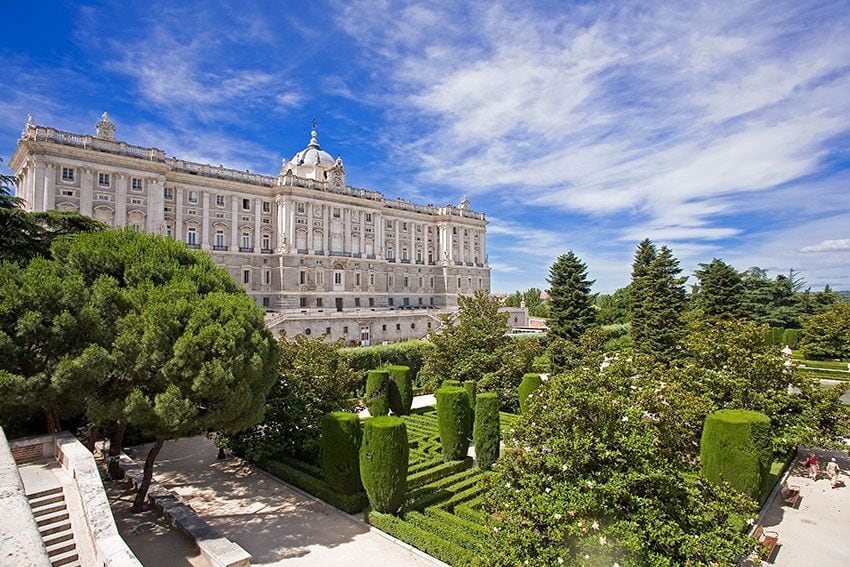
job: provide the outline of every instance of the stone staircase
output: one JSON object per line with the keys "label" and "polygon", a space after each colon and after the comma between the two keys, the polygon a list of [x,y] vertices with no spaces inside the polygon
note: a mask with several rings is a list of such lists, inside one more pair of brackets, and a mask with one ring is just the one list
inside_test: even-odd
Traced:
{"label": "stone staircase", "polygon": [[52,565],[56,567],[62,566],[75,567],[80,566],[79,558],[73,537],[73,533],[62,487],[58,486],[32,493],[27,495],[31,509]]}

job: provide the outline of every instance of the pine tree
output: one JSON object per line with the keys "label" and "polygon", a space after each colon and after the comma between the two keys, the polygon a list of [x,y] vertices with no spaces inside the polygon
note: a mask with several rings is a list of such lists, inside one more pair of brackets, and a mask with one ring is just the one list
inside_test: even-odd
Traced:
{"label": "pine tree", "polygon": [[556,337],[575,340],[579,338],[587,328],[593,324],[595,319],[595,294],[590,293],[591,287],[595,280],[587,280],[587,266],[570,250],[567,254],[559,256],[551,267],[549,276],[547,280],[550,285],[549,296],[549,317],[547,321],[551,334]]}
{"label": "pine tree", "polygon": [[657,255],[656,247],[648,238],[639,243],[635,255],[632,270],[632,281],[629,287],[629,319],[631,323],[631,333],[635,345],[645,342],[647,334],[647,316],[645,310],[646,302],[649,292],[647,279],[650,267]]}
{"label": "pine tree", "polygon": [[744,288],[741,276],[733,267],[719,259],[714,258],[711,263],[700,263],[700,269],[695,272],[699,282],[699,290],[695,297],[696,305],[700,309],[707,320],[714,321],[721,319],[735,318],[741,315],[741,304]]}
{"label": "pine tree", "polygon": [[640,338],[635,340],[635,344],[641,351],[653,354],[663,359],[668,360],[676,357],[685,332],[685,326],[682,319],[686,306],[686,297],[684,283],[687,278],[679,276],[681,269],[677,260],[667,246],[662,246],[646,270],[645,275],[639,276],[641,290],[640,303],[634,304],[642,326]]}

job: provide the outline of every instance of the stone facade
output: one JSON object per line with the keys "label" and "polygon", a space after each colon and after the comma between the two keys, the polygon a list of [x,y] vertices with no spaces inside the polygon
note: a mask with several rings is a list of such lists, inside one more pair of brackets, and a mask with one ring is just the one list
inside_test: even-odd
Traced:
{"label": "stone facade", "polygon": [[[314,129],[307,147],[284,162],[276,177],[171,158],[161,149],[131,145],[115,139],[115,127],[105,112],[93,135],[77,134],[35,124],[30,117],[10,163],[18,178],[18,193],[30,211],[58,210],[77,211],[116,227],[129,226],[147,232],[166,235],[210,253],[246,290],[281,326],[287,317],[323,319],[340,314],[368,313],[370,331],[378,314],[394,319],[399,310],[453,310],[459,295],[490,287],[490,273],[486,251],[486,223],[484,214],[470,210],[466,198],[458,205],[417,205],[400,199],[388,200],[381,193],[346,185],[344,163],[321,149]],[[425,335],[425,329],[409,329],[392,340]],[[358,330],[336,335],[355,341],[367,337]],[[421,324],[436,320],[423,313]]]}

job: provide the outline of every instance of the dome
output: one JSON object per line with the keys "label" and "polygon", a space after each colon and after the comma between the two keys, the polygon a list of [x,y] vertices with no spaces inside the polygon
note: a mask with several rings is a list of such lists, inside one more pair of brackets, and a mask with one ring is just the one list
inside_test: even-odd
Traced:
{"label": "dome", "polygon": [[314,128],[311,132],[311,140],[307,147],[303,150],[295,154],[289,162],[289,166],[313,166],[323,164],[334,164],[335,160],[330,154],[322,150],[317,140],[317,134]]}

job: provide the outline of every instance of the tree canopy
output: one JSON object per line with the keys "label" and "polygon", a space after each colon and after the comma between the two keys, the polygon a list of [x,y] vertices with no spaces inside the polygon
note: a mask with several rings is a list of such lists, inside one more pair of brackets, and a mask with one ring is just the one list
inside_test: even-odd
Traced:
{"label": "tree canopy", "polygon": [[594,324],[596,314],[594,306],[595,295],[589,293],[594,282],[587,279],[587,266],[570,250],[565,254],[559,256],[550,268],[549,276],[547,280],[550,285],[549,294],[549,316],[547,321],[550,332],[555,337],[574,340],[579,338],[587,328]]}

